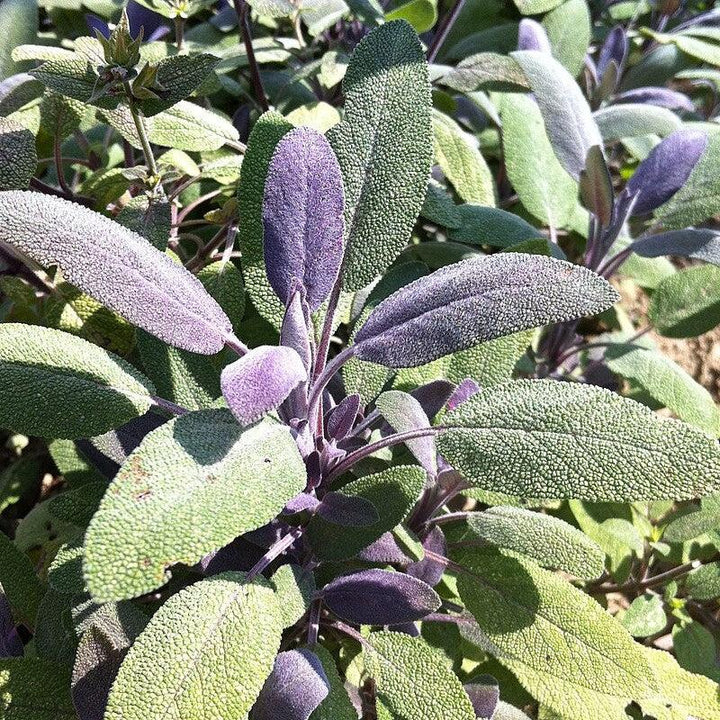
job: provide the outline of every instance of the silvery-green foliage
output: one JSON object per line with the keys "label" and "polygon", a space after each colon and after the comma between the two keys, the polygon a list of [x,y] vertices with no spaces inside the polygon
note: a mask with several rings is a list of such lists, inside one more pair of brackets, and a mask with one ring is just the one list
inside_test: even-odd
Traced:
{"label": "silvery-green foliage", "polygon": [[581,0],[468,0],[464,3],[286,0],[111,0],[1,0],[0,22],[0,717],[10,720],[569,720],[720,720],[716,642],[720,589],[720,408],[711,376],[713,333],[669,355],[663,351],[720,325],[720,265],[717,107],[718,11],[693,15],[690,4],[594,4]]}

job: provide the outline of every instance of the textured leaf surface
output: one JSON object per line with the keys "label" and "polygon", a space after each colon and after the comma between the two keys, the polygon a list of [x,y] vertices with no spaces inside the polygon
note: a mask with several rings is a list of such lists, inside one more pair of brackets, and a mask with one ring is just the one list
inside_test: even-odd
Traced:
{"label": "textured leaf surface", "polygon": [[577,180],[581,171],[585,166],[585,159],[590,148],[595,145],[602,145],[602,140],[587,103],[576,82],[558,61],[544,53],[533,51],[520,51],[511,54],[513,58],[519,63],[528,80],[537,100],[551,144],[560,163],[571,176]]}
{"label": "textured leaf surface", "polygon": [[700,260],[720,266],[720,232],[708,229],[689,228],[684,230],[671,231],[648,236],[638,240],[632,244],[633,251],[646,258],[654,258],[666,255],[685,257]]}
{"label": "textured leaf surface", "polygon": [[597,313],[613,304],[617,298],[615,291],[595,274],[579,266],[546,257],[519,253],[504,253],[486,257],[472,258],[443,268],[406,286],[379,304],[356,335],[356,357],[392,367],[415,367],[483,341],[490,340],[526,329]]}
{"label": "textured leaf surface", "polygon": [[444,663],[441,655],[419,638],[412,638],[401,633],[379,632],[370,636],[371,649],[366,648],[364,652],[365,661],[369,671],[376,681],[379,696],[398,720],[476,720],[473,707],[459,680]]}
{"label": "textured leaf surface", "polygon": [[671,111],[657,106],[626,103],[607,107],[594,113],[594,117],[603,138],[606,142],[652,134],[662,137],[669,135],[680,128],[683,122]]}
{"label": "textured leaf surface", "polygon": [[38,5],[36,0],[5,0],[0,7],[0,25],[3,29],[3,33],[0,39],[0,82],[20,71],[20,69],[12,58],[12,51],[17,47],[26,43],[33,43],[37,37],[38,23]]}
{"label": "textured leaf surface", "polygon": [[362,498],[372,503],[376,508],[380,517],[373,525],[357,528],[339,526],[316,516],[311,521],[308,527],[308,537],[317,557],[322,560],[341,560],[349,558],[368,546],[403,521],[412,508],[419,496],[426,478],[426,473],[422,468],[415,466],[397,466],[376,474],[366,476],[343,486],[342,491],[346,496]]}
{"label": "textured leaf surface", "polygon": [[29,627],[34,627],[38,607],[45,591],[45,587],[38,577],[34,567],[28,556],[17,547],[4,533],[0,533],[0,585],[17,619],[22,621]]}
{"label": "textured leaf surface", "polygon": [[435,142],[435,159],[447,178],[451,182],[462,199],[467,202],[482,205],[495,206],[493,177],[473,138],[461,129],[453,119],[442,113],[434,111],[432,119]]}
{"label": "textured leaf surface", "polygon": [[707,433],[716,436],[720,435],[720,413],[710,393],[682,368],[663,354],[650,348],[628,344],[618,344],[608,346],[605,355],[607,365],[612,371],[637,384],[681,419],[698,427]]}
{"label": "textured leaf surface", "polygon": [[335,282],[343,256],[343,189],[340,169],[332,150],[323,135],[309,128],[298,128],[287,133],[277,145],[268,170],[263,203],[264,249],[266,270],[270,283],[283,304],[287,305],[298,283],[304,288],[311,313],[316,311],[327,298]]}
{"label": "textured leaf surface", "polygon": [[12,190],[26,188],[37,167],[37,159],[34,135],[22,125],[14,120],[0,117],[0,190]]}
{"label": "textured leaf surface", "polygon": [[507,56],[492,52],[481,52],[464,59],[437,81],[460,92],[471,92],[479,89],[498,90],[529,90],[527,80],[516,61]]}
{"label": "textured leaf surface", "polygon": [[31,192],[9,191],[0,194],[0,239],[45,265],[58,264],[67,280],[135,324],[172,345],[203,354],[214,354],[222,348],[226,337],[231,331],[230,323],[218,304],[208,295],[199,281],[182,267],[149,244],[147,240],[98,213],[62,199]]}
{"label": "textured leaf surface", "polygon": [[346,256],[343,282],[347,290],[363,288],[387,268],[409,241],[411,231],[422,206],[432,161],[432,143],[428,71],[422,47],[412,27],[403,20],[386,23],[372,32],[356,46],[343,82],[345,101],[345,119],[327,133],[341,167],[345,189]]}
{"label": "textured leaf surface", "polygon": [[495,549],[487,548],[473,552],[469,551],[457,559],[471,571],[458,575],[458,589],[463,602],[476,619],[485,644],[498,659],[510,669],[535,698],[566,717],[582,717],[592,720],[620,720],[630,699],[639,700],[655,693],[655,678],[641,650],[622,626],[611,617],[590,597],[557,575],[541,569],[529,562],[505,555]]}
{"label": "textured leaf surface", "polygon": [[489,388],[479,393],[443,420],[450,429],[438,438],[438,451],[471,482],[479,487],[516,496],[540,498],[573,498],[602,501],[624,501],[692,498],[716,491],[720,486],[720,452],[716,441],[698,430],[678,420],[661,418],[644,406],[599,387],[542,380],[522,380]]}
{"label": "textured leaf surface", "polygon": [[86,535],[85,575],[89,590],[99,601],[132,597],[154,590],[168,579],[167,568],[175,563],[193,564],[210,552],[224,546],[243,533],[257,528],[270,521],[290,499],[305,487],[306,472],[297,448],[287,428],[268,421],[243,431],[226,410],[212,410],[187,414],[165,424],[150,434],[129,458],[110,487]]}
{"label": "textured leaf surface", "polygon": [[670,337],[691,337],[703,334],[720,324],[720,268],[713,265],[688,268],[668,277],[662,281],[652,296],[648,312],[649,319],[660,334]]}
{"label": "textured leaf surface", "polygon": [[258,119],[249,137],[247,150],[243,163],[243,170],[238,188],[238,240],[243,258],[242,267],[248,294],[261,316],[271,322],[276,328],[280,328],[285,308],[270,285],[266,272],[263,247],[264,237],[262,214],[266,179],[271,160],[277,144],[294,126],[276,112],[267,112]]}
{"label": "textured leaf surface", "polygon": [[510,550],[527,556],[547,568],[563,570],[581,578],[592,579],[600,576],[604,568],[605,554],[599,546],[578,529],[555,517],[512,506],[497,506],[479,513],[471,513],[467,520],[468,529],[464,537],[484,540],[499,548]]}
{"label": "textured leaf surface", "polygon": [[575,77],[581,73],[591,37],[591,18],[587,2],[583,0],[564,0],[544,16],[542,20],[542,26],[546,31],[552,50],[552,55],[559,60],[571,75]]}
{"label": "textured leaf surface", "polygon": [[78,720],[70,696],[70,680],[68,667],[36,658],[26,657],[20,658],[0,659],[0,713],[5,720]]}
{"label": "textured leaf surface", "polygon": [[147,720],[152,717],[167,720],[209,720],[220,717],[245,718],[272,669],[275,656],[280,644],[282,625],[280,613],[273,591],[259,578],[251,583],[244,582],[244,575],[237,573],[226,573],[198,583],[171,597],[153,617],[146,629],[134,643],[122,665],[110,694],[105,720]]}
{"label": "textured leaf surface", "polygon": [[342,679],[339,674],[335,661],[331,653],[319,644],[312,648],[322,663],[330,688],[328,696],[314,712],[311,716],[311,720],[357,720],[357,713],[349,698]]}
{"label": "textured leaf surface", "polygon": [[459,228],[453,228],[449,234],[450,239],[471,245],[486,245],[503,248],[535,238],[541,237],[539,231],[525,220],[514,214],[500,209],[470,204],[465,204],[457,208],[460,218]]}
{"label": "textured leaf surface", "polygon": [[151,397],[154,392],[152,384],[124,360],[80,338],[54,329],[13,323],[3,323],[0,328],[0,424],[26,434],[54,438],[91,437],[118,426],[147,411],[153,403]]}
{"label": "textured leaf surface", "polygon": [[[502,99],[501,114],[503,122],[503,149],[508,176],[524,207],[537,218],[549,226],[557,228],[567,224],[575,210],[577,203],[577,185],[559,163],[547,136],[541,113],[537,105],[529,96],[520,94],[508,94]],[[526,240],[533,236],[529,235],[522,240]]]}

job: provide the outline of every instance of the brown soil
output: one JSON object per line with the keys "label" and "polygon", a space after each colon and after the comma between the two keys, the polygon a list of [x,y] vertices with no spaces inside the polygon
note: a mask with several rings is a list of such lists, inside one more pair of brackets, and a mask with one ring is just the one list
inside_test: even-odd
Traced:
{"label": "brown soil", "polygon": [[[676,339],[664,337],[652,331],[648,335],[662,352],[676,362],[711,393],[716,402],[720,403],[720,325],[713,330],[696,338]],[[647,316],[648,298],[644,291],[632,282],[622,281],[615,284],[622,297],[625,308],[636,327],[641,328],[647,324]]]}

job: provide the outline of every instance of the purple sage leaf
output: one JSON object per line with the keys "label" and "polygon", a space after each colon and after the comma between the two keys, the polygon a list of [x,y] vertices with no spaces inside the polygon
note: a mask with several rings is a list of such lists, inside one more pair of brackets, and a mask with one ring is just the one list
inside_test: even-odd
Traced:
{"label": "purple sage leaf", "polygon": [[536,21],[528,18],[524,18],[519,22],[518,35],[518,50],[532,50],[551,53],[551,47],[549,39],[543,26]]}
{"label": "purple sage leaf", "polygon": [[264,232],[264,253],[267,275],[273,289],[283,303],[287,304],[298,280],[305,289],[310,312],[316,311],[328,297],[337,277],[343,254],[343,223],[344,201],[341,172],[336,157],[324,136],[310,128],[302,127],[289,131],[278,144],[271,161],[265,185],[262,216]]}
{"label": "purple sage leaf", "polygon": [[602,77],[609,66],[610,62],[614,61],[619,73],[621,73],[624,66],[628,51],[628,42],[624,27],[617,26],[611,30],[601,48],[596,66],[598,76]]}
{"label": "purple sage leaf", "polygon": [[454,392],[454,385],[450,382],[446,380],[434,380],[411,391],[410,393],[419,403],[428,418],[431,420],[440,412]]}
{"label": "purple sage leaf", "polygon": [[668,255],[690,258],[703,261],[720,266],[720,232],[714,230],[701,228],[688,228],[683,230],[671,231],[654,235],[637,240],[632,245],[633,251],[644,257],[656,257]]}
{"label": "purple sage leaf", "polygon": [[295,350],[300,356],[306,369],[309,370],[311,361],[311,352],[309,334],[310,312],[304,297],[304,293],[301,287],[292,293],[283,319],[280,336],[280,344]]}
{"label": "purple sage leaf", "polygon": [[614,193],[612,179],[601,147],[596,145],[590,148],[587,156],[585,169],[580,172],[580,193],[586,208],[592,212],[604,228],[608,228],[613,218],[614,200]]}
{"label": "purple sage leaf", "polygon": [[380,538],[359,552],[357,557],[366,562],[387,564],[388,563],[406,567],[411,561],[398,544],[394,536],[391,532],[385,532]]}
{"label": "purple sage leaf", "polygon": [[475,394],[480,391],[481,388],[477,382],[471,378],[464,378],[447,402],[447,410],[451,411],[457,408]]}
{"label": "purple sage leaf", "polygon": [[685,94],[662,87],[642,87],[622,92],[616,95],[613,99],[613,103],[618,104],[628,103],[649,104],[673,110],[685,110],[690,112],[694,111],[695,107],[692,101]]}
{"label": "purple sage leaf", "polygon": [[307,374],[302,360],[296,351],[290,348],[281,346],[261,346],[250,351],[240,359],[224,368],[221,375],[221,384],[222,392],[232,413],[242,425],[248,425],[279,406],[288,396],[292,390],[307,379]]}
{"label": "purple sage leaf", "polygon": [[345,397],[330,413],[327,420],[327,434],[329,438],[339,440],[343,439],[354,426],[360,406],[360,396],[357,394],[352,394]]}
{"label": "purple sage leaf", "polygon": [[155,248],[144,238],[99,213],[63,199],[28,191],[0,191],[0,239],[44,266],[58,265],[68,281],[136,325],[171,345],[200,354],[216,354],[233,333],[231,323],[216,301],[209,295],[199,280],[183,267]]}
{"label": "purple sage leaf", "polygon": [[474,257],[445,267],[404,287],[379,304],[356,335],[355,356],[361,359],[395,368],[418,366],[481,342],[553,322],[565,321],[601,312],[618,301],[618,295],[606,281],[587,269],[564,261],[542,256],[519,253],[499,253],[491,256]]}
{"label": "purple sage leaf", "polygon": [[377,625],[393,625],[406,623],[421,619],[439,608],[441,601],[436,592],[427,584],[406,574],[378,569],[371,569],[337,578],[324,587],[322,594],[325,605],[334,613],[345,620],[358,624]]}
{"label": "purple sage leaf", "polygon": [[[408,574],[426,583],[432,587],[436,586],[441,580],[445,570],[445,565],[435,560],[428,557],[423,557],[422,559],[409,565],[406,570]],[[444,534],[442,530],[439,526],[434,526],[422,542],[423,548],[439,555],[447,556],[447,546]]]}
{"label": "purple sage leaf", "polygon": [[324,495],[322,500],[317,509],[318,514],[331,523],[347,527],[365,527],[373,524],[379,520],[379,515],[374,505],[367,499],[360,497],[352,497],[338,492],[330,491]]}
{"label": "purple sage leaf", "polygon": [[471,682],[463,686],[469,697],[476,715],[480,720],[490,720],[494,715],[500,699],[500,694],[498,682],[491,675],[480,675]]}
{"label": "purple sage leaf", "polygon": [[639,195],[633,210],[633,215],[641,215],[651,212],[667,201],[684,185],[707,146],[708,139],[705,133],[690,129],[682,129],[674,132],[659,143],[639,165],[627,185],[627,192]]}
{"label": "purple sage leaf", "polygon": [[330,685],[318,655],[305,648],[278,653],[273,670],[267,679],[256,701],[251,714],[252,720],[306,720],[327,696],[330,690]]}

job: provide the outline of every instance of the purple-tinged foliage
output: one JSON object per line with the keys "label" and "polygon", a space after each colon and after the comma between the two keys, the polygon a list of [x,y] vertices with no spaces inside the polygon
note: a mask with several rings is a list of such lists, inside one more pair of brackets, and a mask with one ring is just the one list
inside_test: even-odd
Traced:
{"label": "purple-tinged foliage", "polygon": [[18,657],[22,657],[24,653],[24,646],[14,622],[12,610],[5,594],[0,585],[0,658]]}
{"label": "purple-tinged foliage", "polygon": [[552,322],[560,322],[601,312],[617,301],[618,295],[607,282],[585,268],[548,257],[515,253],[500,253],[492,256],[472,258],[445,267],[404,287],[379,304],[356,335],[355,355],[361,359],[396,368],[418,366],[481,342]]}
{"label": "purple-tinged foliage", "polygon": [[400,547],[395,538],[391,532],[385,532],[380,538],[359,552],[358,558],[366,562],[387,564],[388,563],[401,566],[407,566],[411,561],[410,559]]}
{"label": "purple-tinged foliage", "polygon": [[464,688],[468,695],[472,704],[477,717],[482,720],[490,720],[494,715],[500,699],[500,689],[496,680],[492,677],[488,675],[481,675],[470,682],[465,684]]}
{"label": "purple-tinged foliage", "polygon": [[[424,582],[432,587],[436,586],[440,581],[445,570],[445,564],[433,558],[425,556],[420,560],[409,565],[406,570],[408,574]],[[439,526],[434,526],[423,540],[422,545],[424,549],[438,555],[447,556],[447,545],[443,531]]]}
{"label": "purple-tinged foliage", "polygon": [[318,656],[306,648],[282,652],[277,655],[273,669],[256,701],[250,716],[252,720],[306,720],[327,696],[330,690],[330,684]]}
{"label": "purple-tinged foliage", "polygon": [[371,525],[379,520],[379,515],[374,505],[366,498],[347,496],[340,492],[330,491],[324,495],[317,509],[317,513],[327,521],[337,525],[348,527],[363,527]]}
{"label": "purple-tinged foliage", "polygon": [[85,15],[86,23],[92,35],[98,32],[106,38],[109,38],[111,33],[108,25],[104,20],[93,14],[89,13]]}
{"label": "purple-tinged foliage", "polygon": [[453,394],[455,388],[453,384],[445,380],[434,380],[411,391],[410,395],[416,399],[425,413],[428,419],[432,420],[442,409]]}
{"label": "purple-tinged foliage", "polygon": [[524,18],[519,22],[517,50],[532,50],[551,53],[551,47],[549,39],[543,26],[536,21],[529,18]]}
{"label": "purple-tinged foliage", "polygon": [[609,66],[610,62],[614,62],[619,73],[622,72],[628,53],[628,39],[625,31],[621,26],[617,26],[611,30],[601,48],[596,65],[598,77],[602,77]]}
{"label": "purple-tinged foliage", "polygon": [[221,386],[223,394],[232,413],[242,425],[248,425],[279,406],[298,385],[307,379],[307,373],[302,360],[296,351],[291,348],[280,346],[261,346],[250,351],[238,360],[224,368],[221,377]]}
{"label": "purple-tinged foliage", "polygon": [[714,230],[701,228],[689,228],[684,230],[670,231],[653,235],[636,240],[632,246],[633,251],[644,257],[656,257],[667,255],[690,258],[710,263],[716,265],[720,265],[720,232]]}
{"label": "purple-tinged foliage", "polygon": [[641,215],[651,212],[666,202],[684,185],[708,144],[707,135],[701,131],[690,129],[682,129],[674,132],[659,143],[639,165],[627,185],[627,193],[638,196],[632,214]]}
{"label": "purple-tinged foliage", "polygon": [[200,354],[216,354],[232,335],[231,323],[216,301],[208,294],[200,281],[183,267],[149,244],[146,239],[98,213],[60,198],[23,191],[0,192],[0,240],[45,266],[57,265],[68,281],[133,323],[171,345]]}
{"label": "purple-tinged foliage", "polygon": [[283,320],[280,337],[280,344],[293,349],[299,354],[305,367],[309,372],[312,356],[309,339],[310,317],[310,312],[304,297],[304,291],[300,288],[292,292]]}
{"label": "purple-tinged foliage", "polygon": [[341,440],[345,437],[354,426],[360,407],[360,396],[356,394],[351,394],[342,399],[340,403],[330,412],[327,421],[327,435],[330,439]]}
{"label": "purple-tinged foliage", "polygon": [[587,209],[591,211],[602,227],[608,227],[612,221],[614,206],[614,191],[611,176],[601,147],[597,145],[590,148],[587,156],[585,169],[580,173],[580,194]]}
{"label": "purple-tinged foliage", "polygon": [[266,181],[263,205],[264,251],[267,276],[273,289],[283,303],[287,304],[298,282],[304,287],[311,312],[316,311],[328,297],[337,277],[343,254],[343,188],[339,165],[331,148],[324,136],[309,128],[304,127],[289,131],[278,144],[270,164]]}
{"label": "purple-tinged foliage", "polygon": [[451,411],[457,408],[475,394],[480,391],[481,388],[477,382],[471,378],[465,378],[457,387],[447,402],[447,410]]}
{"label": "purple-tinged foliage", "polygon": [[406,574],[378,569],[371,569],[337,578],[326,585],[322,592],[324,604],[334,613],[345,620],[358,624],[377,625],[393,625],[406,623],[421,619],[439,608],[441,601],[436,592],[427,584]]}
{"label": "purple-tinged foliage", "polygon": [[625,91],[614,96],[613,101],[614,104],[634,103],[643,104],[648,104],[666,108],[672,110],[685,110],[691,113],[695,108],[693,102],[685,94],[662,87],[642,87]]}
{"label": "purple-tinged foliage", "polygon": [[127,11],[130,27],[130,32],[133,37],[137,37],[140,32],[141,28],[147,41],[159,40],[169,32],[169,28],[165,23],[165,19],[160,15],[132,0],[127,3]]}

